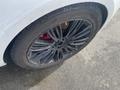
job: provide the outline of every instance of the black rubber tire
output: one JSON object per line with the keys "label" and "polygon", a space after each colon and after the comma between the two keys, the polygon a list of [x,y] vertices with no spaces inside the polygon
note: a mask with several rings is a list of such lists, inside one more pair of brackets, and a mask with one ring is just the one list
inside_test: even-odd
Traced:
{"label": "black rubber tire", "polygon": [[65,21],[77,19],[87,19],[91,21],[94,27],[94,29],[92,31],[92,35],[91,39],[87,42],[88,43],[81,48],[83,48],[91,41],[101,27],[102,25],[102,12],[100,8],[96,5],[90,4],[75,4],[77,5],[73,5],[67,6],[52,12],[44,16],[38,20],[34,22],[23,30],[15,39],[13,42],[13,43],[12,47],[10,51],[10,55],[14,63],[23,68],[32,69],[38,69],[45,68],[50,66],[54,66],[55,65],[63,62],[64,61],[57,62],[53,64],[45,66],[41,66],[32,64],[28,62],[26,55],[27,50],[31,44],[32,42],[40,33],[41,32],[48,29],[48,27],[53,27],[62,22]]}

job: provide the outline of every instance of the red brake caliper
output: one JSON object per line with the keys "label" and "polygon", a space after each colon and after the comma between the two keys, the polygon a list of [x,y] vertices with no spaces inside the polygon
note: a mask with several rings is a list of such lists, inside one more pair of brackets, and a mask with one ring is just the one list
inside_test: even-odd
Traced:
{"label": "red brake caliper", "polygon": [[39,39],[47,41],[51,41],[52,39],[49,35],[48,33],[45,33],[39,36],[41,37]]}

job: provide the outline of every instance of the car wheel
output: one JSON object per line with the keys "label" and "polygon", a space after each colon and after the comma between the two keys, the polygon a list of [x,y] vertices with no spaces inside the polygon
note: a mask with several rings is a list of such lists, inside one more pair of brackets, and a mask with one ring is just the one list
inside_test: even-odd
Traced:
{"label": "car wheel", "polygon": [[63,62],[69,58],[73,56],[86,46],[93,38],[101,27],[103,22],[102,17],[102,12],[100,8],[96,5],[76,4],[77,5],[73,5],[67,6],[52,12],[42,17],[28,26],[17,36],[13,42],[12,48],[11,48],[10,52],[11,54],[10,55],[14,63],[21,67],[29,69],[39,69],[49,67]]}

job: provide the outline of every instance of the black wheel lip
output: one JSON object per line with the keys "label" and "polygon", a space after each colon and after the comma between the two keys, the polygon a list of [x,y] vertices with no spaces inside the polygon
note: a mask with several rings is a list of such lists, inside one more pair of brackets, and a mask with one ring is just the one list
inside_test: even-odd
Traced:
{"label": "black wheel lip", "polygon": [[[93,25],[91,21],[87,19],[83,20],[85,19],[75,19],[67,21],[69,22],[74,20],[75,21],[82,20],[87,21],[90,25],[91,23],[91,25],[93,29]],[[30,63],[34,64],[38,64],[38,63],[31,62],[31,60],[29,60],[30,59],[26,56],[27,58]],[[66,58],[67,60],[67,57],[63,59],[62,58],[61,62],[65,61]],[[75,52],[76,54],[76,51],[73,53],[69,55],[74,55]],[[44,65],[43,66],[47,64],[42,63],[44,64],[40,64],[40,65]],[[28,47],[31,48],[29,47],[34,44],[33,43],[30,43],[32,44]],[[27,53],[26,55],[28,54],[28,52],[29,50],[25,53]],[[38,38],[34,39],[34,41],[33,42],[37,39]],[[91,32],[90,30],[90,34],[91,36]],[[47,29],[45,32],[48,31]],[[78,52],[80,49],[77,51]],[[47,63],[50,64],[52,63]],[[44,33],[43,31],[42,33]],[[52,45],[54,45],[53,43]],[[59,60],[58,62],[60,62]],[[55,61],[54,63],[56,63]],[[86,41],[86,43],[87,43],[87,42]]]}

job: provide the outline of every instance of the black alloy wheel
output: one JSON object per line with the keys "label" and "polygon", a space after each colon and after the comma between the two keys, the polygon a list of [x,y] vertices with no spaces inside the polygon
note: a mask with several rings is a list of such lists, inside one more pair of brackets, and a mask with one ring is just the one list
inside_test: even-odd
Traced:
{"label": "black alloy wheel", "polygon": [[[77,4],[71,5],[61,8],[49,13],[32,23],[19,33],[11,43],[9,47],[10,47],[9,50],[10,57],[15,64],[23,68],[30,69],[41,69],[60,64],[64,62],[66,60],[70,58],[76,54],[89,44],[89,43],[95,36],[98,31],[99,31],[103,24],[103,21],[105,21],[105,16],[102,12],[103,8],[101,10],[101,5],[92,3],[83,3],[81,4]],[[104,19],[103,17],[104,15]]]}
{"label": "black alloy wheel", "polygon": [[32,63],[41,64],[47,64],[56,62],[61,60],[65,60],[66,57],[70,57],[71,56],[82,47],[89,41],[91,32],[92,28],[93,30],[92,23],[89,22],[91,21],[85,20],[76,20],[72,21],[67,21],[63,23],[58,25],[55,27],[48,29],[47,32],[45,32],[39,35],[32,43],[32,44],[28,50],[27,55],[28,60]]}

